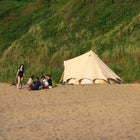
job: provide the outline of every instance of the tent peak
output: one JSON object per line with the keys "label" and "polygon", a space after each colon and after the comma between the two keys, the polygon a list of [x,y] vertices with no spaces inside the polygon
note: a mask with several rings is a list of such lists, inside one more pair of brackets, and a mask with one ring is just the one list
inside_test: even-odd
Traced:
{"label": "tent peak", "polygon": [[94,51],[91,50],[88,52],[90,57],[92,55],[99,56],[95,53],[94,52]]}

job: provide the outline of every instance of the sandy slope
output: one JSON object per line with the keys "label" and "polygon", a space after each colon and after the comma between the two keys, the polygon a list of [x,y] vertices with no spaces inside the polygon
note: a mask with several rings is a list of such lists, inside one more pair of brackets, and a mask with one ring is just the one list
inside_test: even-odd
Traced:
{"label": "sandy slope", "polygon": [[64,86],[59,86],[56,88],[48,90],[36,91],[27,92],[26,90],[17,90],[15,86],[10,86],[6,84],[0,84],[0,140],[140,140],[140,84],[109,85],[97,85],[75,86],[70,85]]}

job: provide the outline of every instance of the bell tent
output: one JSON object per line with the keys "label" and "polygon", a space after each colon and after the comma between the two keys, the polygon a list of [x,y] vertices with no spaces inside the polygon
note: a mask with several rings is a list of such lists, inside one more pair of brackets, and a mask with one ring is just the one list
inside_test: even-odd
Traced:
{"label": "bell tent", "polygon": [[72,84],[94,84],[92,83],[98,84],[115,83],[121,83],[122,79],[118,76],[102,61],[93,51],[90,51],[84,54],[69,60],[65,61],[64,62],[64,71],[61,77],[61,81],[66,82]]}

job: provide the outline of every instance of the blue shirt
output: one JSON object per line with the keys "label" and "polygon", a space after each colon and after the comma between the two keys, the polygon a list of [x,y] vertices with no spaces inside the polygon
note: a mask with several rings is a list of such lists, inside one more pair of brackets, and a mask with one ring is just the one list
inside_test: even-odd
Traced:
{"label": "blue shirt", "polygon": [[32,86],[36,89],[38,89],[40,87],[41,83],[40,81],[35,81],[33,82],[34,86]]}

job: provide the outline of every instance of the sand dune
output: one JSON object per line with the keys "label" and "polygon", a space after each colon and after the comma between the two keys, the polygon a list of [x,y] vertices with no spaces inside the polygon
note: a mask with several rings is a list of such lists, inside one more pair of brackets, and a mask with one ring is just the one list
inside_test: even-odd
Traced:
{"label": "sand dune", "polygon": [[0,140],[140,140],[140,84],[134,84],[112,85],[87,85],[83,86],[67,85],[63,86],[59,85],[57,88],[46,90],[35,91],[17,90],[15,86],[11,86],[7,84],[0,84]]}

